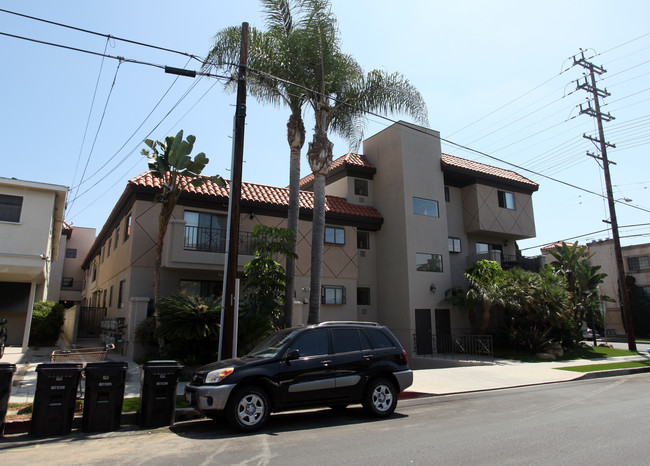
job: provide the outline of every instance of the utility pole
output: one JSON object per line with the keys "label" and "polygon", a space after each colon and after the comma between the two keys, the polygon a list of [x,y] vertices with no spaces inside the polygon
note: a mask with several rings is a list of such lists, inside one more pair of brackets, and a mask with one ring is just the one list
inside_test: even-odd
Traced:
{"label": "utility pole", "polygon": [[243,22],[241,29],[241,39],[237,95],[234,128],[232,166],[229,201],[229,227],[227,255],[222,302],[222,313],[219,346],[219,360],[235,357],[233,348],[237,337],[235,333],[235,316],[237,299],[236,292],[236,281],[238,256],[240,213],[244,136],[246,109],[246,77],[248,57],[249,29],[249,23]]}
{"label": "utility pole", "polygon": [[605,141],[603,127],[603,120],[610,121],[615,118],[610,115],[601,113],[599,99],[611,95],[605,90],[597,89],[595,74],[601,75],[607,71],[603,68],[595,65],[585,59],[583,50],[579,59],[573,56],[574,64],[581,66],[589,71],[589,81],[585,75],[583,84],[578,81],[577,89],[582,89],[592,94],[595,108],[591,108],[591,101],[585,110],[580,104],[580,114],[586,114],[596,118],[598,130],[598,138],[594,138],[585,134],[582,136],[600,145],[601,157],[587,152],[588,155],[602,161],[605,180],[612,232],[617,270],[618,288],[622,306],[622,315],[627,337],[629,351],[636,351],[636,345],[627,287],[616,214],[615,205],[609,167],[610,163],[607,157],[607,147],[615,148],[615,146]]}

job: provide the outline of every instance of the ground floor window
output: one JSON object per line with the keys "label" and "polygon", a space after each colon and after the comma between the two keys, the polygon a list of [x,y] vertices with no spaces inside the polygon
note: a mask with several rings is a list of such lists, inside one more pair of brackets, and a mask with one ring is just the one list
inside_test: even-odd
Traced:
{"label": "ground floor window", "polygon": [[192,296],[205,297],[216,297],[222,295],[222,282],[218,281],[198,280],[187,280],[181,279],[179,286],[179,293]]}
{"label": "ground floor window", "polygon": [[346,299],[345,288],[342,286],[327,286],[323,285],[321,292],[321,300],[322,304],[346,304]]}
{"label": "ground floor window", "polygon": [[416,265],[417,271],[436,272],[443,272],[443,268],[442,255],[438,254],[416,253]]}

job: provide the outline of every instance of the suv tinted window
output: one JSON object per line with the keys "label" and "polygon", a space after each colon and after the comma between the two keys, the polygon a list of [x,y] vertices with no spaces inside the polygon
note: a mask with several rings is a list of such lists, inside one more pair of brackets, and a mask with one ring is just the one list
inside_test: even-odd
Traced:
{"label": "suv tinted window", "polygon": [[375,349],[384,348],[389,348],[395,346],[393,342],[382,332],[378,329],[371,328],[369,329],[363,329],[368,335],[371,341],[373,346]]}
{"label": "suv tinted window", "polygon": [[328,333],[327,329],[320,329],[318,330],[312,330],[304,333],[297,337],[293,344],[291,345],[291,349],[298,349],[301,357],[323,355],[329,354]]}
{"label": "suv tinted window", "polygon": [[357,329],[332,329],[333,345],[334,353],[343,353],[347,352],[360,351],[361,347],[360,344],[359,333]]}

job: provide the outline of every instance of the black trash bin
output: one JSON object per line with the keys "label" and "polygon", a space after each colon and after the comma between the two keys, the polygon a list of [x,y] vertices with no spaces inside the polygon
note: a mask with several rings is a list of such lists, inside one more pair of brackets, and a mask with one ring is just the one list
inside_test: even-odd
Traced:
{"label": "black trash bin", "polygon": [[7,411],[11,390],[13,375],[16,370],[16,365],[9,363],[0,363],[0,437],[2,437],[4,433],[4,423]]}
{"label": "black trash bin", "polygon": [[62,362],[40,364],[36,367],[37,377],[37,384],[34,398],[33,411],[29,432],[30,436],[39,437],[66,435],[71,432],[74,415],[75,404],[82,368],[82,363]]}
{"label": "black trash bin", "polygon": [[121,416],[128,363],[116,361],[105,361],[88,363],[85,368],[85,385],[84,406],[82,422],[82,431],[87,432],[104,432],[118,430],[121,424]]}
{"label": "black trash bin", "polygon": [[168,426],[172,425],[174,420],[177,383],[182,367],[182,366],[175,361],[171,360],[163,360],[159,361],[149,361],[143,365],[141,375],[141,399],[140,422],[141,427],[150,428]]}

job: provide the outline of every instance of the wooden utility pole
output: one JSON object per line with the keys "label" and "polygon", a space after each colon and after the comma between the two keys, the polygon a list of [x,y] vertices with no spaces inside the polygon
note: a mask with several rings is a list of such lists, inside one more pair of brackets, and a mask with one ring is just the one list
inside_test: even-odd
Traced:
{"label": "wooden utility pole", "polygon": [[581,58],[577,60],[574,55],[574,65],[579,65],[588,70],[590,83],[585,76],[584,83],[579,83],[577,88],[592,93],[595,110],[590,103],[588,108],[584,109],[580,105],[580,112],[596,118],[598,130],[598,139],[585,135],[583,137],[600,144],[601,157],[588,153],[586,154],[602,161],[610,216],[615,256],[617,267],[617,278],[619,294],[621,300],[623,320],[627,336],[629,351],[636,351],[635,336],[631,314],[629,298],[625,277],[625,272],[622,254],[612,186],[609,167],[610,163],[607,157],[607,146],[615,148],[615,146],[605,141],[603,127],[603,120],[610,121],[614,119],[611,115],[601,113],[599,99],[611,95],[605,90],[597,89],[595,74],[602,75],[606,70],[587,61],[584,56],[584,52],[581,52]]}
{"label": "wooden utility pole", "polygon": [[229,197],[230,201],[228,246],[225,275],[224,290],[222,301],[222,321],[219,346],[220,360],[235,357],[233,347],[237,337],[234,333],[236,295],[236,278],[237,274],[240,216],[240,208],[243,158],[244,136],[246,109],[246,77],[248,57],[249,29],[248,23],[244,22],[241,28],[241,39],[237,96],[234,129],[231,181]]}

